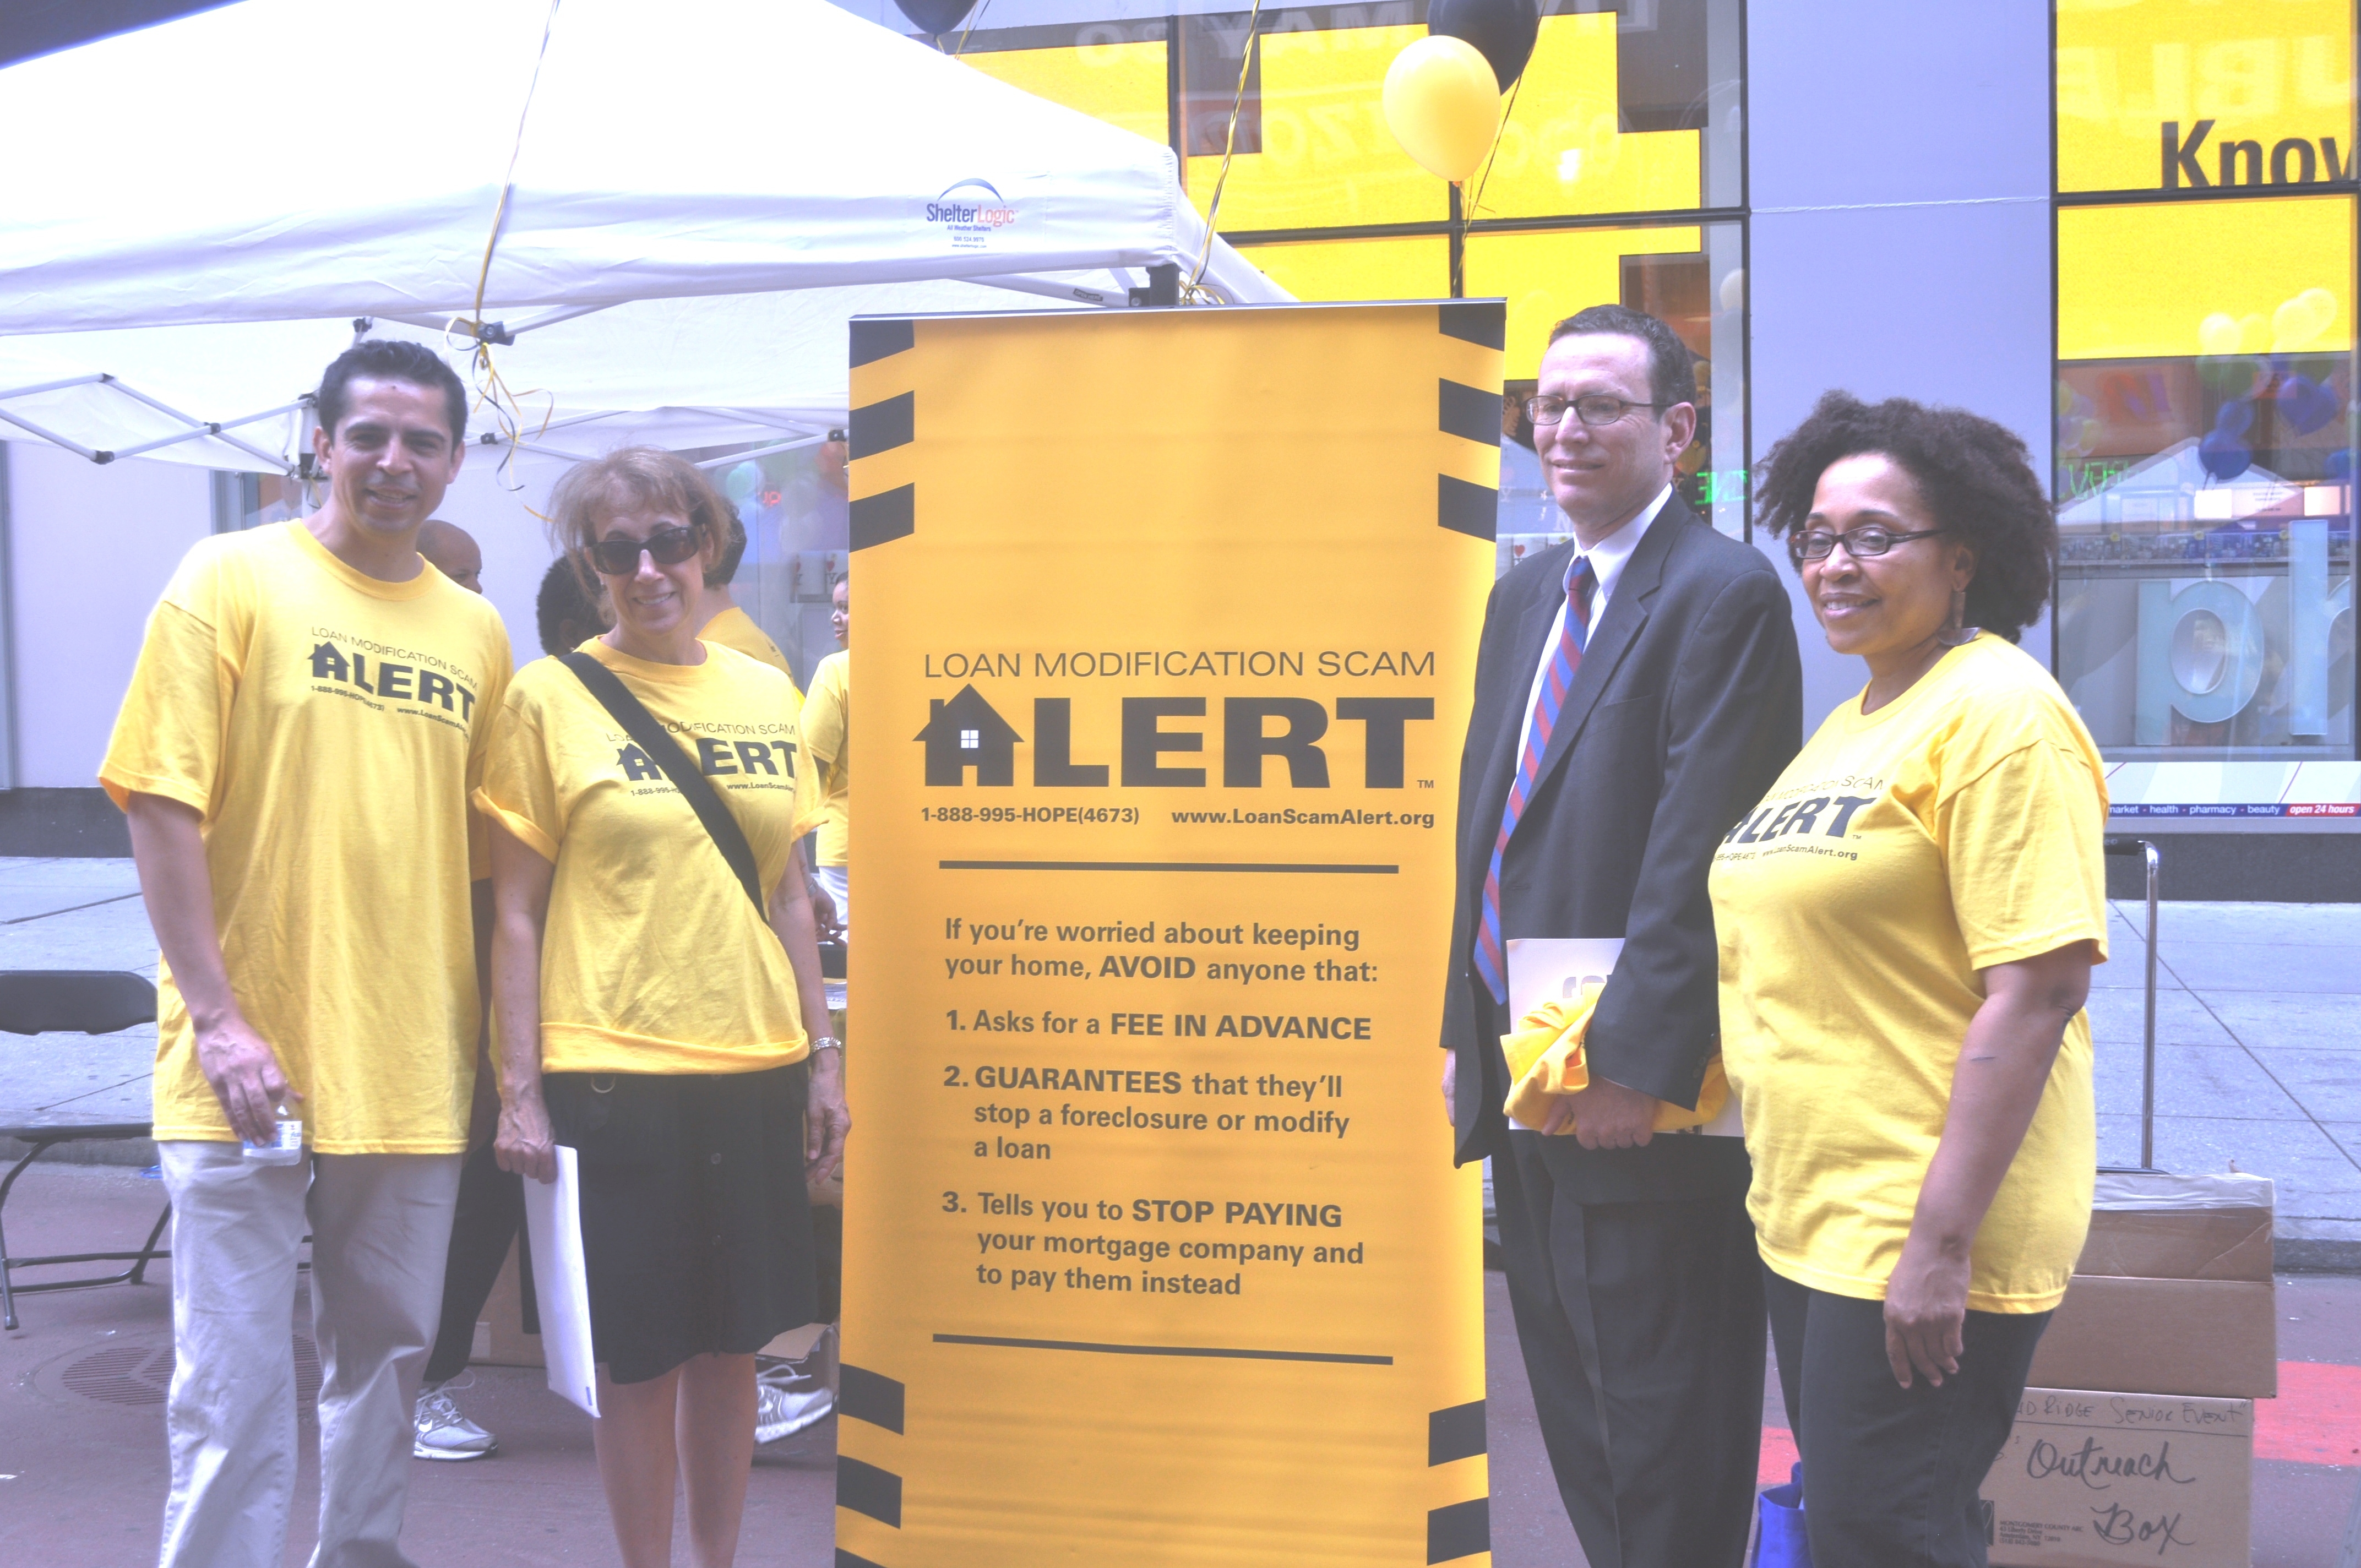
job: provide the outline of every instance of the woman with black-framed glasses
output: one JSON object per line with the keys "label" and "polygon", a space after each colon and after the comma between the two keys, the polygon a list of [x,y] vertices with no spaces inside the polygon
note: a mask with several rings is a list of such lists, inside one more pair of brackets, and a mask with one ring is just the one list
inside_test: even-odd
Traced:
{"label": "woman with black-framed glasses", "polygon": [[1864,659],[1868,684],[1830,716],[1716,855],[1710,883],[1720,957],[1722,1060],[1743,1113],[1755,1220],[1783,1390],[1804,1466],[1805,1517],[1817,1568],[1900,1568],[1986,1563],[1978,1487],[2009,1432],[2038,1338],[2065,1290],[2087,1230],[2096,1157],[2090,1032],[2082,1009],[2093,964],[2105,960],[2103,769],[2089,733],[2048,671],[2014,644],[2047,600],[2055,522],[2021,440],[1968,412],[1831,393],[1769,456],[1758,516],[1788,549],[1831,648]]}
{"label": "woman with black-framed glasses", "polygon": [[816,1320],[816,1270],[807,1180],[834,1174],[848,1130],[839,1043],[824,1034],[828,1018],[797,835],[815,814],[789,678],[759,660],[700,638],[705,578],[727,537],[727,504],[698,470],[673,453],[633,447],[572,470],[553,495],[553,532],[564,551],[604,585],[615,624],[569,654],[530,663],[510,685],[476,803],[491,826],[494,919],[492,970],[503,1103],[495,1150],[502,1168],[549,1180],[559,1144],[576,1150],[599,1413],[593,1429],[602,1481],[627,1568],[669,1563],[676,1477],[697,1562],[729,1562],[739,1534],[756,1420],[755,1353],[779,1333]]}

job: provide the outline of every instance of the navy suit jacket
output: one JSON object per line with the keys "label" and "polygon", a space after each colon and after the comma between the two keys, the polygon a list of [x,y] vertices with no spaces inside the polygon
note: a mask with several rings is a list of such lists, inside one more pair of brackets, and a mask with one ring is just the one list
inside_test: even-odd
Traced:
{"label": "navy suit jacket", "polygon": [[[1773,565],[1757,550],[1713,532],[1675,493],[1643,534],[1598,620],[1545,751],[1538,782],[1502,859],[1502,937],[1622,938],[1626,944],[1588,1028],[1591,1071],[1661,1099],[1693,1107],[1718,1040],[1718,952],[1706,879],[1712,855],[1728,831],[1765,794],[1801,744],[1801,673],[1788,597]],[[1496,585],[1487,609],[1460,778],[1457,879],[1442,1042],[1458,1054],[1454,1116],[1459,1163],[1506,1150],[1506,1068],[1497,1036],[1507,1025],[1471,965],[1482,887],[1516,766],[1530,690],[1560,605],[1571,542],[1524,560]],[[1547,1140],[1554,1175],[1576,1201],[1620,1201],[1688,1196],[1696,1183],[1741,1153],[1730,1139],[1660,1135],[1643,1149],[1586,1151],[1565,1135]]]}

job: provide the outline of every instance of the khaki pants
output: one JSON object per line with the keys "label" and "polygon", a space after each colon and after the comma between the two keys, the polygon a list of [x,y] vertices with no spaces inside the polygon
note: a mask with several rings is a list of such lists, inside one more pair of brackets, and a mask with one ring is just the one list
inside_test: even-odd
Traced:
{"label": "khaki pants", "polygon": [[299,1250],[307,1228],[313,1238],[313,1321],[320,1364],[321,1513],[313,1568],[410,1568],[398,1546],[413,1438],[412,1406],[436,1323],[460,1156],[317,1156],[291,1167],[247,1163],[237,1144],[176,1140],[159,1144],[163,1176],[173,1205],[172,1277],[176,1365],[167,1409],[171,1475],[159,1562],[166,1568],[277,1568],[283,1556],[297,1468],[297,1421],[291,1323]]}

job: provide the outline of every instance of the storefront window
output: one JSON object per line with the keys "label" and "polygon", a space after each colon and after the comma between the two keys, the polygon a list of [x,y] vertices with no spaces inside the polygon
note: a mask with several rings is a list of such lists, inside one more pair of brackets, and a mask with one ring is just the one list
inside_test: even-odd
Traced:
{"label": "storefront window", "polygon": [[2058,352],[2056,484],[2061,534],[2057,626],[2058,672],[2103,748],[2123,759],[2354,757],[2355,258],[2353,13],[2349,0],[2209,7],[2157,0],[2103,5],[2062,0],[2058,11]]}
{"label": "storefront window", "polygon": [[960,50],[975,69],[1174,147],[1191,202],[1210,213],[1219,188],[1218,229],[1279,284],[1308,302],[1448,297],[1456,250],[1461,294],[1510,300],[1499,526],[1502,566],[1565,531],[1513,409],[1530,387],[1550,325],[1587,304],[1622,302],[1664,316],[1698,356],[1699,436],[1680,464],[1682,492],[1719,530],[1746,535],[1741,0],[1548,0],[1532,55],[1509,98],[1492,159],[1466,187],[1455,222],[1448,186],[1411,161],[1387,129],[1380,106],[1383,77],[1400,50],[1426,33],[1423,5],[1396,0],[1373,5],[1290,8],[1236,13],[973,31]]}

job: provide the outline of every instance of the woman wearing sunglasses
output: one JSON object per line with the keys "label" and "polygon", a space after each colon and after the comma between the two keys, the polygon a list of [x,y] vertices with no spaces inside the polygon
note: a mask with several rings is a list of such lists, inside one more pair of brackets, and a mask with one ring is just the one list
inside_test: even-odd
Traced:
{"label": "woman wearing sunglasses", "polygon": [[1834,392],[1769,455],[1758,517],[1787,547],[1832,650],[1864,660],[1868,684],[1833,712],[1717,854],[1709,883],[1720,950],[1722,1060],[1742,1106],[1755,1221],[1787,1414],[1803,1458],[1805,1516],[1817,1568],[1985,1563],[1978,1487],[2009,1431],[2036,1345],[2066,1288],[2085,1236],[2096,1164],[2090,1030],[2082,1007],[2106,933],[2103,847],[2107,806],[2099,755],[2068,698],[2041,663],[2014,645],[2048,600],[2055,522],[2020,439],[1990,420],[1896,400],[1872,406]]}
{"label": "woman wearing sunglasses", "polygon": [[812,1234],[805,1179],[834,1172],[848,1132],[840,1048],[825,1033],[827,1015],[796,831],[818,804],[804,774],[788,679],[752,657],[697,639],[705,576],[720,552],[728,505],[697,470],[670,453],[640,447],[574,469],[553,496],[553,533],[584,574],[603,584],[615,624],[571,655],[532,663],[511,684],[477,803],[492,825],[494,994],[501,1066],[500,1165],[544,1181],[554,1176],[555,1143],[576,1149],[600,1413],[593,1428],[599,1469],[626,1565],[669,1563],[676,1474],[685,1491],[695,1561],[723,1565],[734,1554],[749,1473],[756,1406],[754,1353],[778,1333],[816,1318]]}

